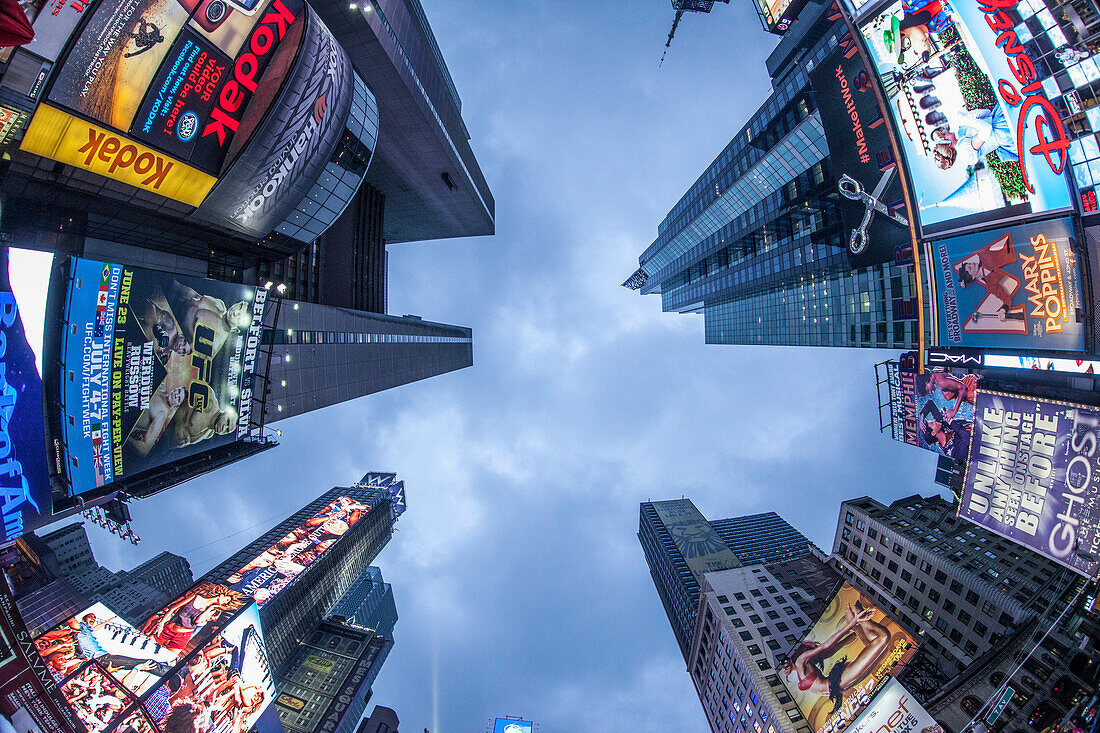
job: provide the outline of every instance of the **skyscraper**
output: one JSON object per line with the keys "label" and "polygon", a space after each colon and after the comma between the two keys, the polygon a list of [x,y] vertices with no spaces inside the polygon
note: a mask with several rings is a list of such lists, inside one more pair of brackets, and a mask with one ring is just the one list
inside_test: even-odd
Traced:
{"label": "skyscraper", "polygon": [[[704,573],[698,619],[688,659],[688,669],[713,733],[769,729],[789,733],[807,733],[811,730],[780,678],[778,655],[792,648],[814,622],[828,595],[818,595],[812,587],[798,586],[773,573],[769,566],[756,565]],[[825,576],[831,573],[823,561],[804,549],[804,562]],[[831,572],[832,579],[838,581],[839,576]]]}
{"label": "skyscraper", "polygon": [[[169,552],[163,552],[131,570],[114,572],[98,564],[92,552],[83,523],[75,522],[43,535],[39,539],[54,555],[61,576],[84,598],[92,602],[102,602],[131,623],[138,624],[189,587],[193,579],[187,559]],[[24,599],[20,594],[19,603],[23,605]],[[63,617],[51,619],[55,623]],[[39,595],[35,602],[42,603]]]}
{"label": "skyscraper", "polygon": [[916,317],[898,304],[909,304],[917,291],[912,269],[884,263],[853,271],[847,255],[847,232],[842,231],[837,210],[837,173],[832,166],[822,119],[808,73],[827,58],[846,31],[845,23],[827,18],[829,4],[808,4],[766,62],[773,86],[772,93],[659,224],[657,237],[639,258],[639,268],[623,284],[644,294],[660,293],[665,312],[703,313],[706,343],[909,348],[918,342]]}
{"label": "skyscraper", "polygon": [[741,563],[689,499],[641,503],[638,535],[651,575],[684,657],[688,656],[697,612],[702,575],[705,571],[738,567]]}
{"label": "skyscraper", "polygon": [[812,546],[808,540],[774,512],[708,521],[689,499],[641,503],[638,536],[657,590],[684,656],[688,656],[698,613],[703,574],[707,572],[800,558],[808,554]]}
{"label": "skyscraper", "polygon": [[415,316],[396,317],[322,305],[285,301],[280,308],[277,327],[268,333],[272,350],[264,407],[266,421],[277,420],[473,365],[472,329],[425,321]]}
{"label": "skyscraper", "polygon": [[273,669],[278,669],[332,608],[391,538],[395,519],[391,492],[378,477],[392,478],[393,474],[367,474],[361,481],[349,487],[334,487],[257,538],[206,574],[203,578],[253,595],[259,603],[268,655]]}
{"label": "skyscraper", "polygon": [[983,706],[1011,674],[1013,691],[995,724],[1007,730],[1028,726],[1041,730],[1066,715],[1100,680],[1100,650],[1093,635],[1100,630],[1100,617],[1091,611],[1092,601],[1079,594],[1083,578],[1023,547],[956,517],[956,506],[941,497],[914,495],[885,505],[867,496],[842,502],[830,564],[862,592],[870,596],[919,639],[924,651],[939,667],[941,680],[925,693],[926,708],[944,725],[959,730],[978,715],[987,716],[991,709]]}

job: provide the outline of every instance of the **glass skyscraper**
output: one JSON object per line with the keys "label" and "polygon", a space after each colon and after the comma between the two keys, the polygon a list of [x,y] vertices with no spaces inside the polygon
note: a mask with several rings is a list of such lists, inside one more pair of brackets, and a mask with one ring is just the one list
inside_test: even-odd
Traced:
{"label": "glass skyscraper", "polygon": [[308,564],[290,584],[266,600],[260,611],[271,668],[277,669],[286,661],[302,639],[317,626],[387,543],[392,535],[395,518],[389,489],[372,484],[369,479],[375,474],[368,474],[352,487],[334,487],[262,535],[206,574],[203,579],[223,585],[229,584],[228,579],[340,497],[347,497],[367,503],[371,508],[341,536],[339,541]]}
{"label": "glass skyscraper", "polygon": [[887,264],[852,270],[846,254],[847,235],[840,227],[836,173],[832,169],[822,121],[809,80],[809,72],[833,52],[846,27],[825,17],[828,5],[809,4],[767,61],[774,91],[659,224],[657,238],[639,257],[639,269],[622,284],[643,294],[661,293],[663,311],[704,314],[706,343],[738,344],[914,348],[918,339],[917,321],[898,318],[897,303],[909,303],[917,292],[912,268]]}
{"label": "glass skyscraper", "polygon": [[657,590],[684,657],[688,659],[696,624],[704,573],[803,557],[810,553],[812,545],[807,539],[774,512],[708,521],[688,498],[670,501],[644,502],[640,505],[638,536]]}

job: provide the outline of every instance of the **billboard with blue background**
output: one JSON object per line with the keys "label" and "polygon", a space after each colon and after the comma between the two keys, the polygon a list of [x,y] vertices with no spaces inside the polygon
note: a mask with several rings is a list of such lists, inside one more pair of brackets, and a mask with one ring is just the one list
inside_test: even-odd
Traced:
{"label": "billboard with blue background", "polygon": [[493,733],[532,733],[533,729],[533,722],[529,721],[519,720],[504,718],[496,718],[494,726]]}
{"label": "billboard with blue background", "polygon": [[939,346],[1003,349],[1082,351],[1086,345],[1082,306],[1082,286],[1076,254],[1073,249],[1073,224],[1070,218],[1059,219],[993,229],[932,242],[925,245],[928,265],[936,293],[936,334]]}
{"label": "billboard with blue background", "polygon": [[62,349],[62,416],[66,461],[72,493],[77,495],[190,455],[245,438],[251,431],[252,379],[261,332],[267,291],[259,288],[150,271],[86,259],[72,259],[66,307],[67,328]]}
{"label": "billboard with blue background", "polygon": [[42,358],[46,299],[53,256],[47,253],[0,247],[0,509],[3,525],[0,531],[0,542],[7,542],[49,522],[52,514],[52,498],[43,407]]}

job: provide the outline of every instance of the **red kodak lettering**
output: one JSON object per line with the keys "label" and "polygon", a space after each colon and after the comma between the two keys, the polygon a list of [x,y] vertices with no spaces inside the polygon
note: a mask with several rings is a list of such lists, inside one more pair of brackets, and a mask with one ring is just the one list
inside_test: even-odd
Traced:
{"label": "red kodak lettering", "polygon": [[239,122],[231,116],[227,114],[219,107],[214,107],[211,112],[211,119],[204,129],[202,136],[204,137],[210,134],[216,134],[220,145],[224,145],[228,132],[235,132],[238,128]]}
{"label": "red kodak lettering", "polygon": [[106,135],[105,133],[98,133],[93,129],[89,127],[89,139],[87,143],[78,150],[78,153],[87,153],[85,162],[85,166],[90,166],[96,154]]}

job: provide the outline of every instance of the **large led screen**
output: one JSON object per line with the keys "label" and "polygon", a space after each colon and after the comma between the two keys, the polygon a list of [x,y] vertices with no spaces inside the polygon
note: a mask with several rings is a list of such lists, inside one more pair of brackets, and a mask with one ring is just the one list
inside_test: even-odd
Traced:
{"label": "large led screen", "polygon": [[862,23],[860,28],[874,62],[896,126],[914,187],[922,230],[925,236],[959,226],[994,221],[1008,216],[1064,210],[1072,206],[1066,176],[1069,140],[1056,111],[1046,96],[1036,68],[1002,11],[980,5],[976,0],[948,2],[896,2]]}
{"label": "large led screen", "polygon": [[66,309],[68,321],[62,352],[63,426],[71,487],[75,495],[200,452],[243,439],[250,434],[252,382],[267,293],[264,289],[163,273],[85,259],[73,259]]}
{"label": "large led screen", "polygon": [[372,508],[368,505],[348,497],[339,497],[282,538],[227,579],[226,585],[233,590],[252,597],[261,608],[296,579],[307,567],[335,544]]}
{"label": "large led screen", "polygon": [[138,697],[155,686],[181,660],[178,652],[163,647],[142,633],[101,603],[96,603],[35,639],[35,647],[72,709],[91,733],[107,728],[126,711]]}
{"label": "large led screen", "polygon": [[1063,218],[968,234],[926,244],[927,259],[936,289],[936,331],[940,347],[977,347],[985,349],[1061,350],[1082,351],[1085,345],[1081,282],[1076,254],[1072,248],[1073,224],[1071,219]]}
{"label": "large led screen", "polygon": [[42,358],[46,304],[53,254],[0,247],[0,462],[0,511],[3,523],[0,541],[8,542],[51,521],[52,505],[43,406],[42,377]]}
{"label": "large led screen", "polygon": [[532,733],[533,729],[533,722],[529,721],[500,718],[495,718],[493,733]]}
{"label": "large led screen", "polygon": [[765,28],[768,32],[783,35],[798,16],[808,0],[755,0]]}
{"label": "large led screen", "polygon": [[871,698],[889,679],[898,675],[916,652],[917,644],[913,637],[846,581],[804,639],[792,649],[781,665],[788,689],[815,733],[836,733],[846,728],[864,709]]}
{"label": "large led screen", "polygon": [[167,733],[192,730],[222,732],[249,731],[275,698],[274,677],[268,663],[260,619],[256,605],[251,603],[207,644],[190,656],[174,674],[144,696],[140,705],[157,730]]}
{"label": "large led screen", "polygon": [[201,581],[144,622],[141,632],[163,647],[183,653],[190,653],[230,616],[251,602],[248,597],[224,587],[207,581]]}
{"label": "large led screen", "polygon": [[1096,559],[1100,554],[1100,409],[1025,396],[979,391],[971,452],[959,507],[959,516],[1003,536],[1088,577],[1095,577],[1100,568]]}

